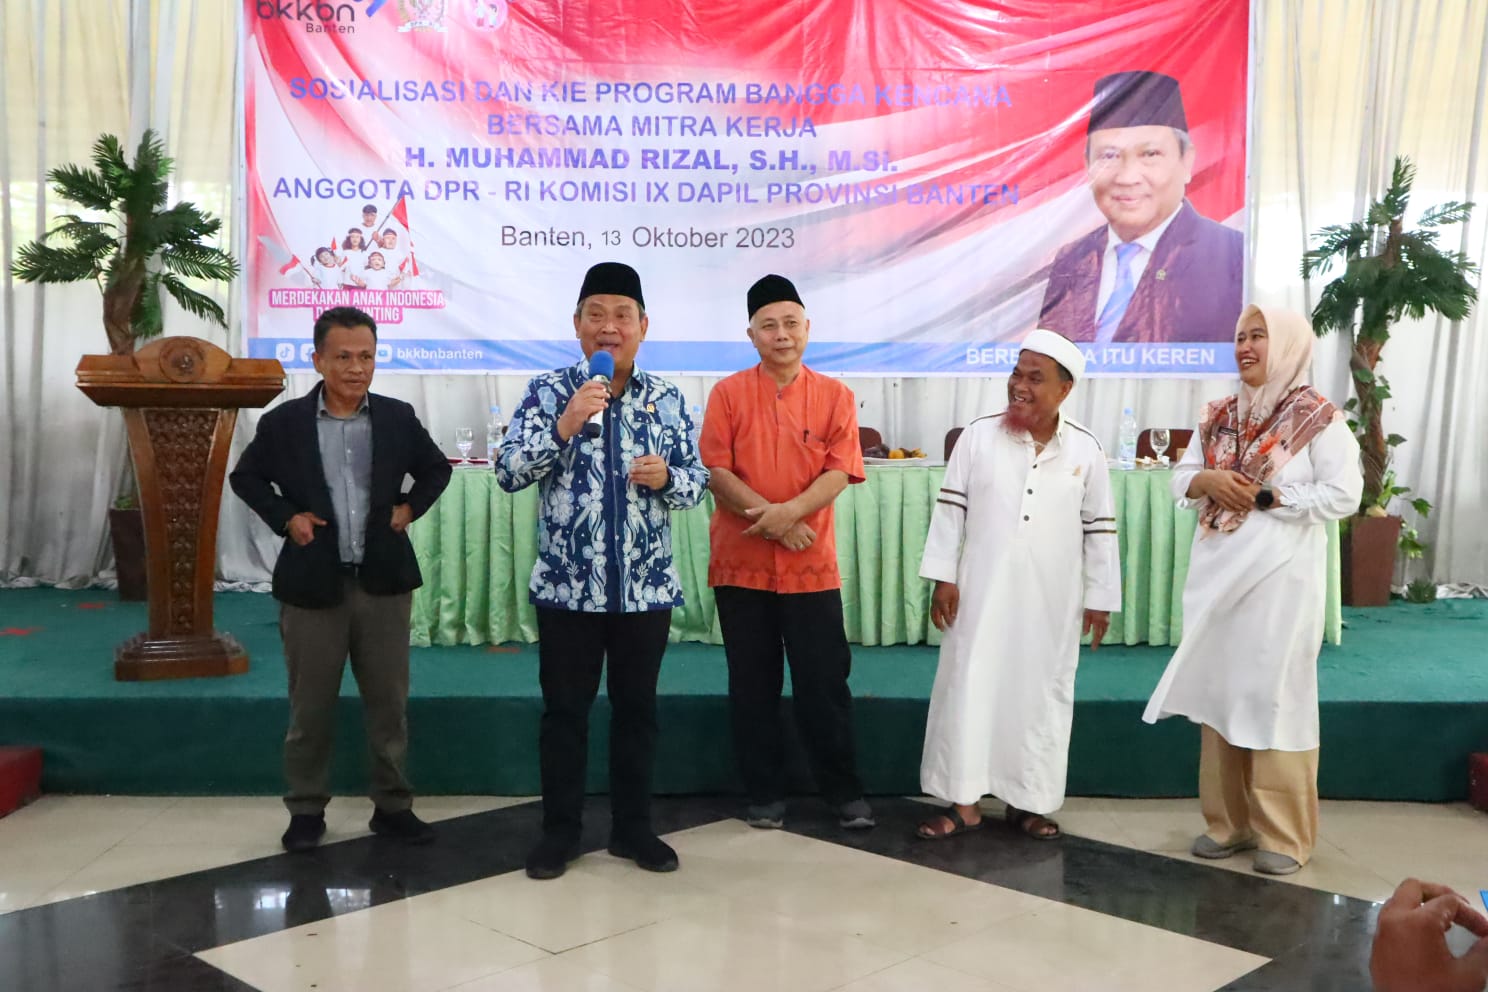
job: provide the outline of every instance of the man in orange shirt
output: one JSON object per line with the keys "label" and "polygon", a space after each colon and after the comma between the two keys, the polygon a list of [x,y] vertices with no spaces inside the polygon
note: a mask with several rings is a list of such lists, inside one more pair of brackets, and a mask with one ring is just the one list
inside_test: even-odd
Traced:
{"label": "man in orange shirt", "polygon": [[802,365],[810,324],[794,285],[779,275],[767,275],[748,290],[749,337],[762,359],[757,366],[722,380],[710,395],[699,447],[717,506],[711,521],[709,584],[714,590],[729,671],[730,706],[736,755],[748,795],[747,821],[752,827],[783,827],[786,783],[780,708],[785,658],[790,660],[796,722],[818,785],[846,829],[875,826],[857,774],[848,677],[852,658],[845,634],[833,526],[833,502],[847,485],[864,481],[853,394],[847,387]]}

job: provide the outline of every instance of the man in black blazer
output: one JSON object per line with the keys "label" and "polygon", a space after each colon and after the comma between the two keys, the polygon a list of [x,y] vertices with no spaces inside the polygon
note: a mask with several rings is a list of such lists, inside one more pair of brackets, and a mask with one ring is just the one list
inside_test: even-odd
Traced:
{"label": "man in black blazer", "polygon": [[1212,342],[1232,340],[1241,309],[1245,258],[1242,233],[1200,215],[1185,196],[1196,160],[1177,80],[1159,73],[1141,71],[1115,73],[1097,81],[1085,150],[1093,195],[1108,224],[1062,247],[1053,262],[1038,324],[1077,342]]}
{"label": "man in black blazer", "polygon": [[[276,532],[286,536],[273,572],[273,594],[281,603],[280,627],[287,661],[291,717],[283,754],[291,824],[281,840],[290,851],[313,849],[324,833],[329,769],[342,674],[348,657],[362,697],[371,763],[372,832],[408,843],[428,843],[434,831],[412,812],[412,793],[405,777],[411,593],[423,583],[406,527],[430,508],[451,479],[451,466],[406,402],[368,392],[375,366],[376,324],[370,316],[355,307],[337,307],[323,313],[314,325],[314,366],[323,379],[308,395],[285,403],[265,415],[229,479],[234,492]],[[405,475],[413,477],[412,489],[402,492]]]}

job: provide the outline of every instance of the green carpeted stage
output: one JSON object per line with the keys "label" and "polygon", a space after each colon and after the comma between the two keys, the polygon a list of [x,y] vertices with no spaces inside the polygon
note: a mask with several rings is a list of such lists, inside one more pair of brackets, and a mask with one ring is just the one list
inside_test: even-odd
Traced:
{"label": "green carpeted stage", "polygon": [[[114,645],[146,627],[145,605],[120,603],[111,591],[0,590],[0,743],[43,747],[47,791],[154,794],[277,794],[280,790],[280,746],[287,713],[275,602],[265,594],[228,593],[217,596],[217,628],[235,634],[251,654],[251,672],[240,677],[123,684],[112,679]],[[1343,647],[1323,647],[1320,663],[1323,741],[1320,788],[1324,797],[1443,801],[1466,796],[1468,754],[1488,747],[1488,601],[1458,601],[1347,611]],[[536,741],[540,709],[534,645],[498,647],[413,649],[410,760],[413,783],[423,793],[526,795],[538,792]],[[1150,728],[1139,717],[1172,649],[1109,647],[1081,659],[1069,776],[1070,795],[1193,796],[1199,745],[1196,727],[1175,719]],[[714,793],[734,790],[722,649],[690,643],[671,646],[661,672],[656,788],[663,793]],[[872,794],[916,793],[921,740],[937,652],[925,647],[855,648],[853,677],[862,774]],[[333,782],[337,793],[361,792],[364,760],[356,689],[348,676],[343,689],[342,720]],[[608,710],[601,695],[591,734],[592,784],[602,790]]]}

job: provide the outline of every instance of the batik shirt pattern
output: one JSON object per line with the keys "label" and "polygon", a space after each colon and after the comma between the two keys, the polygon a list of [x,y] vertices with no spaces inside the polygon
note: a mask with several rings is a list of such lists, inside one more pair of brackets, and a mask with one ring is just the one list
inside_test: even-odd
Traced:
{"label": "batik shirt pattern", "polygon": [[[565,442],[557,434],[557,421],[573,395],[588,379],[586,362],[533,377],[500,447],[495,468],[499,485],[511,493],[537,483],[540,488],[538,554],[528,589],[534,605],[583,612],[639,612],[682,606],[683,598],[671,550],[670,511],[695,507],[706,494],[709,474],[699,460],[692,423],[679,390],[669,382],[635,368],[622,395],[613,399],[602,415],[602,435],[596,439],[577,435]],[[662,454],[670,468],[667,486],[658,491],[630,483],[628,476],[631,460],[645,454]]]}

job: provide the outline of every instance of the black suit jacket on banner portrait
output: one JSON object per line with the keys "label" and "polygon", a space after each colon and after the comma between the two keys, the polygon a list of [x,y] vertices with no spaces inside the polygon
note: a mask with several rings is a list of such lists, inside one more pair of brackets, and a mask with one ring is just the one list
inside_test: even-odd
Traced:
{"label": "black suit jacket on banner portrait", "polygon": [[[323,384],[319,384],[308,395],[284,403],[261,418],[255,435],[229,477],[233,491],[276,532],[282,535],[291,516],[309,510],[329,523],[315,529],[314,540],[301,548],[286,536],[273,571],[273,596],[287,604],[312,609],[336,606],[343,597],[337,524],[320,454],[316,411]],[[423,583],[409,536],[391,529],[393,507],[406,501],[416,520],[430,508],[448,484],[452,471],[446,457],[419,422],[411,404],[389,397],[369,393],[368,402],[373,446],[369,510],[358,582],[369,595],[394,595],[411,591]],[[401,490],[406,474],[415,480],[406,495]]]}
{"label": "black suit jacket on banner portrait", "polygon": [[[1242,305],[1244,254],[1242,234],[1199,215],[1186,200],[1156,245],[1114,337],[1113,342],[1213,342],[1233,340]],[[1060,249],[1052,266],[1038,324],[1077,342],[1094,341],[1102,262],[1107,244],[1107,226],[1102,227]]]}

